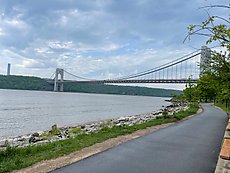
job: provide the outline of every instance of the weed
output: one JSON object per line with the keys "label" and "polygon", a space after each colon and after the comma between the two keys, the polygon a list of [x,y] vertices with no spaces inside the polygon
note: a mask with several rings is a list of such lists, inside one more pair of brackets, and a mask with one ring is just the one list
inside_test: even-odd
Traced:
{"label": "weed", "polygon": [[82,132],[82,129],[78,127],[76,128],[72,128],[74,129],[69,130],[68,134],[78,134]]}

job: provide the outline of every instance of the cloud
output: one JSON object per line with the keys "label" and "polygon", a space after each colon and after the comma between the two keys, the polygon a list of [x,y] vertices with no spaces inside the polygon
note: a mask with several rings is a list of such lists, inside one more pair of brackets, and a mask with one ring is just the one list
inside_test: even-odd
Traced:
{"label": "cloud", "polygon": [[[194,50],[190,45],[199,48],[204,44],[204,39],[194,39],[190,42],[183,44],[182,42],[186,35],[186,27],[190,24],[194,24],[199,23],[207,17],[206,13],[198,8],[205,5],[214,4],[227,4],[227,0],[191,0],[187,1],[175,0],[168,1],[164,0],[123,0],[122,2],[115,0],[97,0],[93,1],[89,0],[48,0],[42,0],[36,1],[26,0],[22,1],[18,0],[11,1],[7,0],[1,0],[0,5],[0,69],[0,73],[4,73],[7,61],[11,61],[15,74],[19,74],[37,75],[43,77],[48,77],[56,67],[65,68],[71,72],[81,76],[96,78],[111,78],[138,72],[148,69],[177,58]],[[221,10],[209,11],[221,14],[226,14]]]}
{"label": "cloud", "polygon": [[18,65],[21,67],[26,68],[37,68],[42,66],[42,64],[35,60],[31,59],[26,59],[28,60],[23,60],[22,65]]}
{"label": "cloud", "polygon": [[63,43],[59,41],[52,41],[48,42],[48,44],[49,48],[54,49],[69,49],[73,46],[72,41],[64,42]]}

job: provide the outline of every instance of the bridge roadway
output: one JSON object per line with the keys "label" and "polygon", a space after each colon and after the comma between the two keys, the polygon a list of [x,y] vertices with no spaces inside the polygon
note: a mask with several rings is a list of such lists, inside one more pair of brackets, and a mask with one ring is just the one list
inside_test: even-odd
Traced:
{"label": "bridge roadway", "polygon": [[[186,83],[190,82],[194,83],[197,82],[197,79],[189,79],[191,80],[187,79],[142,79],[142,80],[135,79],[133,80],[92,80],[82,81],[78,80],[80,81],[70,80],[64,80],[63,82],[59,81],[57,82],[60,83],[93,83],[97,84],[120,83]],[[53,80],[47,80],[47,82],[51,83],[55,83],[54,82]]]}
{"label": "bridge roadway", "polygon": [[210,173],[214,172],[222,140],[227,122],[227,115],[220,110],[208,104],[203,104],[204,112],[185,121],[176,124],[167,128],[158,131],[151,134],[122,144],[116,147],[73,164],[53,171],[53,173],[129,173],[176,173]]}

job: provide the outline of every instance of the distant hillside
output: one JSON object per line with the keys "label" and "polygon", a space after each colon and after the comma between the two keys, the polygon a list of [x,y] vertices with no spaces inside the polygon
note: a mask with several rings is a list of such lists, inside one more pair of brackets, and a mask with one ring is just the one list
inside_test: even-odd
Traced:
{"label": "distant hillside", "polygon": [[49,91],[53,90],[53,87],[43,79],[36,77],[23,76],[19,76],[9,75],[11,76],[0,75],[0,89],[13,89],[30,90],[38,90]]}
{"label": "distant hillside", "polygon": [[[64,91],[67,92],[75,92],[90,93],[107,94],[111,94],[132,95],[151,96],[166,97],[170,97],[174,95],[178,95],[182,93],[182,91],[176,90],[172,90],[153,88],[142,87],[126,86],[107,85],[101,84],[81,84],[69,83],[65,83],[64,86]],[[53,90],[53,86],[46,82],[46,80],[41,78],[36,77],[20,76],[12,76],[14,75],[8,76],[0,75],[0,89],[11,89],[32,90],[51,91]]]}
{"label": "distant hillside", "polygon": [[151,96],[166,97],[170,97],[174,95],[178,95],[182,94],[182,91],[176,90],[172,90],[153,88],[142,87],[132,86],[120,86],[114,85],[94,84],[78,84],[68,83],[64,85],[64,91],[73,92],[95,93],[106,94],[112,94],[131,95]]}

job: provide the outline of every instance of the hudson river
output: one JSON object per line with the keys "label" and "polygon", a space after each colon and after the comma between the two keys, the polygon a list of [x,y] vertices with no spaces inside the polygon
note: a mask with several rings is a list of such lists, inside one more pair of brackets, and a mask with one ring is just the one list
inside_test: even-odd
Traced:
{"label": "hudson river", "polygon": [[10,136],[14,136],[50,129],[53,124],[57,124],[59,127],[62,126],[72,125],[112,118],[123,116],[133,115],[151,112],[161,109],[163,105],[165,106],[171,104],[164,100],[169,98],[136,96],[112,95],[94,94],[72,93],[49,92],[45,91],[34,91],[12,90],[0,90],[0,139]]}

